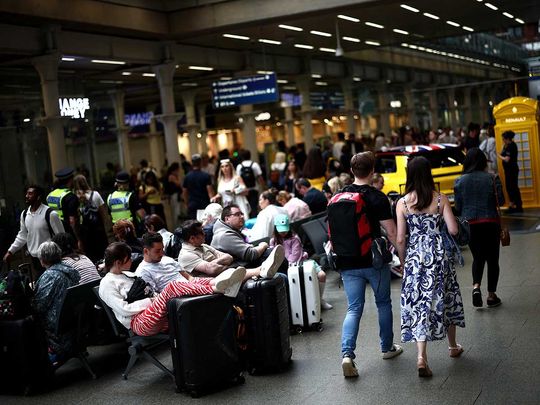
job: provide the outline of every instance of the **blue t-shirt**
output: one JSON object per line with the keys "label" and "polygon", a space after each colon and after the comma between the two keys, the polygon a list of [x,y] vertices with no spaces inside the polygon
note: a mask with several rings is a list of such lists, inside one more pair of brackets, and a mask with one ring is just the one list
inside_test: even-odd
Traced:
{"label": "blue t-shirt", "polygon": [[207,186],[211,185],[211,179],[208,173],[203,172],[199,169],[194,169],[187,174],[187,175],[184,179],[183,185],[188,191],[188,209],[194,210],[197,209],[205,209],[210,203],[210,199],[208,195]]}

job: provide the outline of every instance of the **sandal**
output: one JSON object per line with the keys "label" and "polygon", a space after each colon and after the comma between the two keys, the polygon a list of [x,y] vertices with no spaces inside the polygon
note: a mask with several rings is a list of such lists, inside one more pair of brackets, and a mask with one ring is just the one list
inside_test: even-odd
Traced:
{"label": "sandal", "polygon": [[418,369],[418,376],[422,378],[431,377],[432,377],[432,372],[428,365],[426,360],[422,357],[418,357],[417,365]]}
{"label": "sandal", "polygon": [[457,345],[454,347],[448,347],[450,353],[450,357],[455,358],[460,357],[461,355],[464,351],[463,347],[459,344],[455,344]]}

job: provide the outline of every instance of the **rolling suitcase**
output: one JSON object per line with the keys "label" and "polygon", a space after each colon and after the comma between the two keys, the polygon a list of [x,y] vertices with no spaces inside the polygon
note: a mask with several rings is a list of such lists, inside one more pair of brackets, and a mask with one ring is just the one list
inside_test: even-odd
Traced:
{"label": "rolling suitcase", "polygon": [[292,350],[290,344],[289,313],[286,286],[283,277],[277,276],[271,279],[246,280],[242,290],[245,301],[245,315],[248,346],[247,369],[250,374],[278,371],[286,367],[291,362]]}
{"label": "rolling suitcase", "polygon": [[29,395],[43,390],[50,385],[53,374],[53,370],[49,361],[45,332],[31,316],[18,320],[6,320],[0,321],[0,392],[5,393]]}
{"label": "rolling suitcase", "polygon": [[291,265],[288,270],[289,286],[289,290],[292,324],[296,329],[297,333],[298,331],[314,329],[322,331],[321,309],[319,286],[315,264],[312,259]]}
{"label": "rolling suitcase", "polygon": [[233,307],[234,299],[218,294],[192,297],[176,298],[169,301],[168,306],[169,331],[171,342],[171,349],[177,392],[184,391],[193,397],[197,397],[206,392],[211,392],[230,385],[240,384],[244,382],[236,337],[236,312]]}

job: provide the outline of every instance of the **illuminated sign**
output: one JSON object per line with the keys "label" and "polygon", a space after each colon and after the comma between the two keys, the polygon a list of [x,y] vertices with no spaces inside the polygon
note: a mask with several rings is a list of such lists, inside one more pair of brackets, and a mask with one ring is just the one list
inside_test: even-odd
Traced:
{"label": "illuminated sign", "polygon": [[124,119],[124,123],[129,126],[134,127],[144,125],[149,125],[154,115],[153,112],[143,112],[145,113],[125,114]]}
{"label": "illuminated sign", "polygon": [[212,83],[212,96],[214,108],[230,107],[235,106],[270,102],[274,102],[278,100],[278,91],[275,73],[234,78],[229,80],[222,80]]}
{"label": "illuminated sign", "polygon": [[506,118],[505,121],[506,123],[510,123],[523,122],[527,120],[527,118],[525,117],[517,117],[515,118]]}
{"label": "illuminated sign", "polygon": [[76,119],[85,118],[86,111],[90,109],[89,104],[89,98],[59,98],[60,116],[69,117]]}

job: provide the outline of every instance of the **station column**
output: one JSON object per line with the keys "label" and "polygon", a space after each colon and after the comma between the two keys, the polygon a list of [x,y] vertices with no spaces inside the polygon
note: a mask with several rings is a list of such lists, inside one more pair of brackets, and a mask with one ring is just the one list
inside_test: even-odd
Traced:
{"label": "station column", "polygon": [[379,106],[378,104],[379,118],[379,127],[380,131],[384,133],[386,137],[387,136],[391,136],[391,132],[389,116],[389,103],[388,94],[387,90],[385,86],[380,86],[378,89],[378,98]]}
{"label": "station column", "polygon": [[452,130],[455,130],[457,126],[456,114],[457,110],[456,108],[455,89],[451,88],[447,90],[447,108],[449,116],[449,123],[448,123]]}
{"label": "station column", "polygon": [[431,129],[436,130],[439,128],[438,106],[438,104],[437,93],[435,89],[433,89],[428,92],[430,108],[431,122]]}
{"label": "station column", "polygon": [[128,172],[132,164],[129,146],[129,140],[128,135],[131,127],[126,126],[124,121],[125,111],[124,107],[125,93],[122,89],[118,89],[109,93],[111,97],[115,114],[117,136],[118,144],[119,160],[120,166]]}
{"label": "station column", "polygon": [[416,112],[415,95],[412,88],[412,85],[410,85],[405,88],[405,92],[404,93],[407,105],[408,117],[408,122],[411,127],[415,127],[418,125]]}
{"label": "station column", "polygon": [[465,122],[464,124],[468,125],[469,123],[473,121],[472,107],[471,96],[471,87],[467,87],[463,89],[464,99],[464,103],[463,107],[464,111]]}
{"label": "station column", "polygon": [[303,126],[303,132],[305,148],[307,153],[314,145],[313,135],[312,114],[312,110],[310,100],[310,82],[311,78],[307,76],[303,76],[296,79],[296,84],[302,98],[301,113],[302,120]]}
{"label": "station column", "polygon": [[153,69],[157,76],[159,86],[162,114],[155,117],[164,125],[164,130],[166,153],[167,160],[169,165],[175,162],[180,162],[178,140],[177,121],[184,115],[175,111],[175,105],[173,83],[173,78],[176,67],[175,62],[169,62],[160,65],[154,66]]}
{"label": "station column", "polygon": [[284,122],[286,126],[287,136],[287,143],[288,147],[290,147],[296,144],[295,140],[294,127],[294,123],[293,110],[291,106],[288,106],[284,108],[285,115],[285,119]]}
{"label": "station column", "polygon": [[198,146],[198,140],[197,135],[200,129],[200,125],[197,123],[196,116],[196,110],[195,99],[197,94],[195,90],[189,91],[182,92],[182,98],[184,105],[186,117],[186,123],[185,127],[188,132],[189,141],[190,149],[190,155],[200,152]]}
{"label": "station column", "polygon": [[48,136],[49,149],[52,171],[54,173],[67,165],[67,157],[64,136],[64,123],[67,119],[60,116],[58,81],[58,67],[60,56],[58,52],[54,52],[45,55],[32,58],[31,62],[38,72],[40,78],[45,116],[38,119],[38,123],[46,127]]}
{"label": "station column", "polygon": [[206,104],[200,104],[197,106],[199,117],[201,138],[197,138],[198,140],[199,151],[204,154],[208,154],[207,135],[208,131],[206,121]]}
{"label": "station column", "polygon": [[344,97],[344,103],[345,111],[347,126],[347,133],[356,135],[356,122],[354,116],[356,112],[354,109],[354,100],[352,88],[354,81],[350,78],[346,78],[341,81],[341,86]]}
{"label": "station column", "polygon": [[250,151],[251,155],[251,159],[256,162],[259,162],[259,156],[256,141],[256,125],[255,118],[259,113],[258,111],[254,111],[252,103],[247,105],[240,105],[240,113],[237,114],[238,117],[242,118],[242,126],[243,144],[243,148]]}

